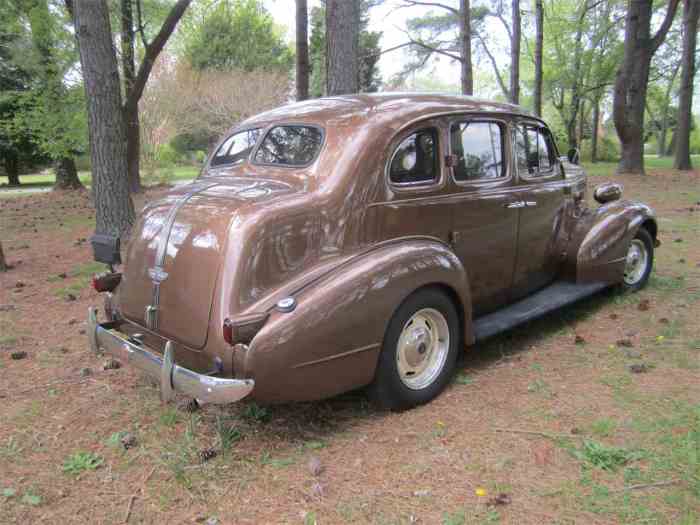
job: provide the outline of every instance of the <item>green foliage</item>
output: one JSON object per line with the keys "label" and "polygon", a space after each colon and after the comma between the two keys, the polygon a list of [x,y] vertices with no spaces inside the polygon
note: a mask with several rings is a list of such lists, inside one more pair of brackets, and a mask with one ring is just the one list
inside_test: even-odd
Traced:
{"label": "green foliage", "polygon": [[73,475],[78,475],[85,471],[94,470],[100,467],[104,462],[103,458],[91,452],[77,452],[67,458],[63,465],[63,472]]}
{"label": "green foliage", "polygon": [[626,449],[608,446],[594,441],[585,440],[580,448],[573,451],[573,455],[578,459],[594,467],[609,471],[615,471],[620,467],[625,465],[631,461],[639,458],[639,454]]}
{"label": "green foliage", "polygon": [[204,7],[202,17],[190,25],[185,43],[185,56],[195,70],[218,69],[224,70],[239,69],[247,71],[258,69],[290,71],[293,64],[293,54],[282,38],[282,32],[276,27],[270,14],[264,7],[260,0],[226,0],[208,8]]}
{"label": "green foliage", "polygon": [[262,423],[268,422],[271,419],[272,415],[269,409],[265,407],[262,407],[253,402],[251,402],[245,406],[242,412],[242,416],[246,419],[257,422]]}

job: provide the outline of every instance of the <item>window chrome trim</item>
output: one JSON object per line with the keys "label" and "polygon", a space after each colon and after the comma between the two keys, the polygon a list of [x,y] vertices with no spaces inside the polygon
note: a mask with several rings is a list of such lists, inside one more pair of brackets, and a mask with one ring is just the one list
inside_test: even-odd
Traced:
{"label": "window chrome trim", "polygon": [[[278,122],[269,125],[264,130],[259,140],[256,144],[248,159],[251,165],[256,166],[279,167],[283,168],[302,169],[306,168],[314,164],[318,159],[326,143],[326,131],[321,125],[299,122]],[[313,158],[306,164],[267,163],[255,162],[255,157],[262,144],[272,130],[278,127],[302,127],[315,129],[319,131],[321,135],[321,140],[318,148]]]}
{"label": "window chrome trim", "polygon": [[[408,130],[404,129],[402,133],[397,134],[390,143],[395,144],[393,151],[385,166],[385,177],[389,187],[399,191],[406,191],[415,188],[423,190],[441,187],[444,183],[443,170],[443,163],[441,159],[441,130],[437,123],[433,123]],[[436,163],[437,173],[435,178],[428,180],[399,183],[391,180],[391,166],[401,144],[408,138],[413,135],[426,130],[432,131],[437,144]],[[400,137],[397,141],[396,137]]]}
{"label": "window chrome trim", "polygon": [[[557,155],[558,151],[554,142],[552,133],[545,124],[538,122],[533,123],[529,121],[517,121],[513,123],[512,135],[514,167],[518,175],[518,179],[523,182],[533,183],[538,182],[550,182],[554,180],[564,179],[565,177],[561,174],[560,163]],[[516,143],[516,135],[520,126],[529,127],[538,130],[544,130],[550,135],[550,143],[553,147],[554,158],[551,161],[551,166],[548,170],[542,171],[538,170],[538,175],[530,175],[526,173],[521,174],[517,162],[517,156],[515,153]]]}
{"label": "window chrome trim", "polygon": [[[238,129],[227,135],[221,140],[220,140],[212,150],[212,152],[208,157],[203,167],[204,170],[217,170],[223,168],[228,168],[239,165],[246,162],[250,162],[252,153],[257,149],[258,144],[265,132],[267,126],[263,125],[259,126],[255,126]],[[213,166],[210,164],[215,157],[218,150],[222,147],[225,142],[235,135],[248,131],[253,131],[255,130],[260,130],[260,135],[258,139],[251,149],[251,154],[244,158],[240,162],[221,164]]]}

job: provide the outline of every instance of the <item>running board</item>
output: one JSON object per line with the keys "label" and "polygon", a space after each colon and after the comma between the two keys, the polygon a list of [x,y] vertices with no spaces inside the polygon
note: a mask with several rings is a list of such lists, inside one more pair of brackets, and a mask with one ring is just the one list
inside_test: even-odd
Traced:
{"label": "running board", "polygon": [[550,312],[589,296],[590,296],[610,285],[598,283],[592,284],[578,284],[562,281],[557,281],[532,295],[513,304],[474,320],[475,341],[480,341],[508,330],[526,322],[540,317]]}

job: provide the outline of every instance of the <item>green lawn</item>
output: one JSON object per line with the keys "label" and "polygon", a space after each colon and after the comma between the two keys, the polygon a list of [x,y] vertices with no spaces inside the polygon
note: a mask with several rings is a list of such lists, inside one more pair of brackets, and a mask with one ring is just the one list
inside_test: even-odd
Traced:
{"label": "green lawn", "polygon": [[[593,164],[589,162],[584,162],[583,165],[588,175],[593,176],[608,176],[616,170],[617,166],[617,162],[600,162]],[[655,155],[645,155],[645,169],[672,169],[673,165],[673,157],[666,157],[660,158]],[[694,167],[700,167],[700,155],[692,155],[691,158]]]}

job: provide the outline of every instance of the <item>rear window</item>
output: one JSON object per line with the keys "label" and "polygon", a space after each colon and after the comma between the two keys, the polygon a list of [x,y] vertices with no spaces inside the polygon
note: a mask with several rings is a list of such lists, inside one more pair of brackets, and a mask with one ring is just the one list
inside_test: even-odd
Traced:
{"label": "rear window", "polygon": [[322,144],[323,136],[321,129],[310,126],[286,125],[273,127],[267,134],[255,153],[254,162],[260,164],[273,164],[291,166],[304,166],[311,163],[315,158]]}
{"label": "rear window", "polygon": [[236,133],[224,141],[216,152],[210,163],[211,166],[219,166],[236,164],[243,161],[248,157],[256,143],[261,133],[261,129],[257,128],[243,131]]}

